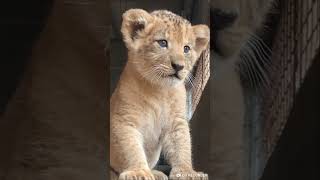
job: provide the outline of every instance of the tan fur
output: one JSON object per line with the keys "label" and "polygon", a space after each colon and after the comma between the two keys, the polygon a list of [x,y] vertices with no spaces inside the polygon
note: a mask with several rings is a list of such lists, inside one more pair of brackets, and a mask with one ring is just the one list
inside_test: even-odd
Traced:
{"label": "tan fur", "polygon": [[[173,168],[170,175],[171,178],[176,177],[177,173],[195,175],[192,165],[191,150],[191,143],[189,129],[186,119],[186,91],[183,83],[201,53],[206,47],[210,38],[208,26],[202,25],[191,26],[189,22],[181,17],[165,10],[156,11],[149,13],[140,9],[131,9],[123,14],[122,31],[124,40],[128,50],[128,62],[122,74],[117,87],[111,98],[111,108],[110,115],[111,119],[110,128],[111,133],[110,146],[110,155],[111,167],[120,174],[119,179],[132,179],[136,178],[149,179],[168,179],[165,175],[157,171],[152,171],[158,160],[161,151],[163,152],[168,162]],[[182,65],[185,68],[177,73],[180,79],[170,76],[175,72],[171,66],[171,63]],[[156,40],[165,39],[168,43],[168,48],[161,47]],[[191,48],[190,53],[184,53],[184,46],[188,44]]]}

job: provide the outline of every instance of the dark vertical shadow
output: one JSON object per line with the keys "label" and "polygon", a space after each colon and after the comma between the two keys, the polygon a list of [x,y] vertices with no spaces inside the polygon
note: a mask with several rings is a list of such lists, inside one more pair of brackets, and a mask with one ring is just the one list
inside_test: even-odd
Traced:
{"label": "dark vertical shadow", "polygon": [[36,0],[34,1],[8,1],[1,5],[3,11],[1,13],[1,35],[0,68],[1,73],[0,78],[1,85],[0,92],[0,116],[5,110],[6,104],[15,90],[19,80],[24,70],[26,64],[31,53],[32,46],[45,24],[47,16],[49,15],[53,2],[53,0]]}
{"label": "dark vertical shadow", "polygon": [[290,117],[276,148],[268,162],[261,180],[319,180],[320,178],[320,132],[320,57],[320,53],[308,73],[295,102]]}

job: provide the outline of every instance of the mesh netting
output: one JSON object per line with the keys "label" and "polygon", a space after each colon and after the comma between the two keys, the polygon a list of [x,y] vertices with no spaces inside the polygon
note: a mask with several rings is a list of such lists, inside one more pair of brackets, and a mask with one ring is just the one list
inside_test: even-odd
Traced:
{"label": "mesh netting", "polygon": [[319,50],[320,30],[320,1],[312,0],[282,0],[281,3],[280,19],[279,28],[274,42],[272,60],[275,67],[276,71],[271,74],[272,89],[264,93],[261,117],[264,123],[264,146],[266,154],[266,158],[269,158],[279,138],[289,116],[296,95],[299,90],[307,72]]}

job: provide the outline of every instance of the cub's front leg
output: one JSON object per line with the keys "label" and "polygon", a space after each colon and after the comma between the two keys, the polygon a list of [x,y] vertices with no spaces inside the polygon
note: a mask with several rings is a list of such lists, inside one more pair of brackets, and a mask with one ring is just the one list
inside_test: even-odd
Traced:
{"label": "cub's front leg", "polygon": [[196,179],[203,180],[209,179],[207,175],[201,172],[197,172],[193,169],[192,164],[191,142],[189,126],[186,120],[182,118],[175,118],[164,136],[163,143],[163,150],[165,157],[172,168],[169,179],[174,180],[182,180],[187,179],[192,180]]}
{"label": "cub's front leg", "polygon": [[147,163],[147,159],[143,145],[143,138],[141,134],[135,127],[120,120],[114,119],[111,122],[110,155],[111,163],[110,161],[111,168],[119,174],[119,180],[134,180],[138,179],[151,180],[156,180],[152,172]]}

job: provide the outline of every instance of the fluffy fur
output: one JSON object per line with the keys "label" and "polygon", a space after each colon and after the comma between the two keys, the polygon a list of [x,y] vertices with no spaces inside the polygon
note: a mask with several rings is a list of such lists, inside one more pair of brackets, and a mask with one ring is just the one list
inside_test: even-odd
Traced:
{"label": "fluffy fur", "polygon": [[[200,178],[195,176],[197,172],[193,170],[191,154],[191,143],[189,129],[186,119],[186,92],[184,82],[196,61],[209,42],[210,33],[209,28],[205,25],[198,25],[192,26],[188,21],[177,15],[165,10],[160,10],[149,13],[140,9],[132,9],[127,11],[123,14],[122,31],[124,41],[128,50],[128,61],[118,83],[117,87],[111,98],[111,109],[110,114],[111,120],[110,129],[111,133],[110,144],[110,160],[112,171],[112,178],[117,179],[114,171],[118,172],[120,180],[139,178],[151,180],[158,179],[167,179],[165,174],[151,169],[157,164],[161,150],[168,162],[172,167],[170,178],[178,177],[177,174],[187,174],[194,175],[193,179]],[[184,67],[179,71],[175,71],[172,64],[177,64]],[[167,47],[161,47],[158,40],[167,40]],[[190,51],[184,54],[184,46],[190,46]]]}
{"label": "fluffy fur", "polygon": [[[211,53],[212,60],[214,63],[212,70],[214,75],[211,79],[211,87],[213,94],[211,97],[211,103],[213,103],[211,107],[213,125],[210,138],[210,170],[209,174],[216,180],[236,180],[247,179],[245,171],[245,157],[244,130],[245,99],[241,83],[239,69],[239,64],[242,64],[243,71],[249,71],[249,77],[265,75],[265,70],[260,69],[260,65],[257,62],[254,53],[262,56],[261,61],[266,64],[267,59],[264,55],[268,49],[258,37],[254,34],[257,29],[261,28],[266,15],[272,4],[273,0],[263,0],[259,1],[253,0],[211,0],[211,12],[216,11],[216,17],[211,17],[211,19],[216,19],[221,22],[226,21],[224,27],[214,29],[220,25],[215,22],[211,22],[214,39],[214,49]],[[266,81],[266,79],[261,80]]]}

